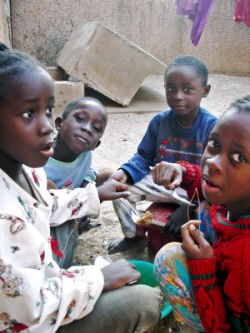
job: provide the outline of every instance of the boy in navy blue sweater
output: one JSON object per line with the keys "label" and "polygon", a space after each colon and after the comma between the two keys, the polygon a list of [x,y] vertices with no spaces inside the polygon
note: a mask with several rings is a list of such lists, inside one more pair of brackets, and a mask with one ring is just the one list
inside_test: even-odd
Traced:
{"label": "boy in navy blue sweater", "polygon": [[[200,106],[201,99],[207,96],[210,90],[210,86],[207,82],[208,78],[208,70],[204,63],[200,60],[192,56],[180,56],[170,63],[165,72],[164,81],[167,102],[170,108],[155,115],[151,121],[134,157],[126,163],[123,164],[111,177],[122,182],[133,184],[137,182],[147,175],[150,171],[150,167],[154,167],[157,164],[165,161],[170,162],[176,162],[182,160],[199,165],[201,156],[207,142],[208,136],[215,123],[217,118]],[[113,253],[124,250],[134,245],[134,242],[142,239],[142,237],[126,238],[111,242],[109,246],[109,253]],[[167,226],[171,229],[171,220]]]}

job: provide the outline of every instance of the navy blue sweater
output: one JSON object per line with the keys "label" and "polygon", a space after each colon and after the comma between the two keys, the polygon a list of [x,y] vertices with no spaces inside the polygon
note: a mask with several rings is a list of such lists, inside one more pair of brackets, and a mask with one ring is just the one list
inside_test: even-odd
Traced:
{"label": "navy blue sweater", "polygon": [[202,107],[201,106],[198,115],[193,125],[188,128],[181,127],[177,121],[174,112],[170,109],[156,114],[151,121],[143,138],[138,147],[137,152],[131,160],[121,166],[120,169],[123,169],[130,177],[132,183],[135,183],[141,179],[149,173],[150,167],[162,161],[175,162],[179,160],[183,160],[198,165],[200,164],[201,155],[207,142],[209,134],[218,119]]}

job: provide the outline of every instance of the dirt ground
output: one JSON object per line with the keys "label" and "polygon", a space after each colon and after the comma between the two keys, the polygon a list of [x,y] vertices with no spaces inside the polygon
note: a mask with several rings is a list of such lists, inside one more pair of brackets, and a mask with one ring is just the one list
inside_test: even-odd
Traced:
{"label": "dirt ground", "polygon": [[[130,108],[120,108],[120,114],[118,105],[115,109],[110,108],[110,103],[104,99],[103,102],[107,107],[109,114],[108,124],[103,137],[101,145],[95,150],[94,157],[94,166],[97,170],[106,167],[116,170],[121,164],[133,156],[150,120],[156,112],[164,109],[157,110],[157,105],[152,107],[153,112],[143,112],[149,108],[145,103],[151,103],[142,99],[137,102],[136,110],[133,111],[133,100]],[[107,248],[110,241],[122,237],[119,223],[113,209],[111,202],[104,202],[101,206],[101,213],[99,218],[93,222],[100,223],[100,226],[82,234],[79,239],[79,244],[76,256],[77,260],[83,264],[92,263],[94,258],[100,254],[107,255]],[[250,77],[235,77],[215,74],[210,76],[211,91],[208,97],[202,101],[202,105],[212,113],[218,116],[227,109],[231,102],[235,99],[250,94]],[[149,252],[146,246],[110,255],[110,257],[115,260],[121,258],[153,261],[153,257]],[[177,327],[172,315],[169,316],[163,320],[155,330],[155,333],[176,332],[190,333],[194,331],[185,326]],[[142,85],[159,94],[161,108],[164,97],[164,90],[161,76],[150,76]],[[89,91],[87,95],[93,95]]]}

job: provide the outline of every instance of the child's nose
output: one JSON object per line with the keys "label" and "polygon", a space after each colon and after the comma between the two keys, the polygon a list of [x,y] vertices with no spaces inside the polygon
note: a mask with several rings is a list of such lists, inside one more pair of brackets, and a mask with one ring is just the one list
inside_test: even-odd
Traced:
{"label": "child's nose", "polygon": [[54,127],[52,119],[50,119],[45,115],[46,116],[42,116],[40,120],[39,127],[42,134],[52,133],[54,131]]}
{"label": "child's nose", "polygon": [[90,122],[86,122],[82,125],[82,129],[90,133],[92,132],[92,127]]}
{"label": "child's nose", "polygon": [[207,161],[206,161],[210,171],[213,172],[219,172],[223,171],[223,168],[224,160],[222,155],[219,154],[207,159]]}
{"label": "child's nose", "polygon": [[180,88],[179,90],[176,90],[175,97],[177,99],[183,99],[183,92]]}

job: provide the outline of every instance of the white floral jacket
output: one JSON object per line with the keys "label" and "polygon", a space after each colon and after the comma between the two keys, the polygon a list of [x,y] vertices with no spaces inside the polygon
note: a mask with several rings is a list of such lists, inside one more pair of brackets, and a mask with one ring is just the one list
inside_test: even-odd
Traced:
{"label": "white floral jacket", "polygon": [[90,313],[103,288],[103,276],[100,270],[94,266],[75,266],[67,270],[61,270],[53,260],[50,241],[50,225],[58,225],[70,219],[87,215],[92,216],[99,216],[100,203],[94,182],[83,189],[68,190],[64,189],[47,191],[47,180],[43,168],[31,169],[24,166],[24,172],[32,187],[37,199],[35,199],[26,192],[5,173],[0,168],[0,332],[8,333],[21,331],[26,332],[48,333],[55,332],[59,326],[66,324],[76,319],[80,319]]}

